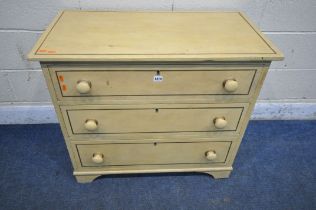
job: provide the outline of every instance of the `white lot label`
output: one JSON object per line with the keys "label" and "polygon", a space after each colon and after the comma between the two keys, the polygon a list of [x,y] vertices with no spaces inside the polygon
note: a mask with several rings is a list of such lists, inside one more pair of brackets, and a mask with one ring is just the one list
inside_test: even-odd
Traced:
{"label": "white lot label", "polygon": [[161,75],[155,75],[153,78],[153,82],[162,82],[163,80],[163,76]]}

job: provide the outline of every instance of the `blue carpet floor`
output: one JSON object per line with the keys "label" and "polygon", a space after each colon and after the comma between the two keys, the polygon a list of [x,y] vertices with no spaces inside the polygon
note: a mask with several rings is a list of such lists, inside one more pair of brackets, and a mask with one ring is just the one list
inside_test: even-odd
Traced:
{"label": "blue carpet floor", "polygon": [[90,184],[77,184],[72,174],[72,168],[61,133],[60,128],[57,124],[33,125],[0,125],[0,209],[22,209],[43,210],[54,209],[58,210],[67,209],[85,210],[106,209],[161,209],[165,210],[170,209],[238,209],[242,210],[251,209],[284,209],[316,209],[316,121],[251,121],[241,146],[234,165],[234,171],[229,179],[214,180],[207,175],[194,173],[128,175],[113,175],[100,178]]}

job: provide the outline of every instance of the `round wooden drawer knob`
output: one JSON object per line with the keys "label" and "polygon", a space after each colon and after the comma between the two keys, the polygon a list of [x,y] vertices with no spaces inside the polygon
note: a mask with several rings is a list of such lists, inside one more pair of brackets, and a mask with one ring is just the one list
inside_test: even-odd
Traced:
{"label": "round wooden drawer knob", "polygon": [[217,117],[219,118],[215,118],[214,121],[215,128],[220,129],[222,129],[226,127],[228,122],[227,121],[224,117]]}
{"label": "round wooden drawer knob", "polygon": [[99,153],[94,153],[92,157],[92,161],[95,163],[99,164],[104,162],[104,155]]}
{"label": "round wooden drawer knob", "polygon": [[86,120],[84,125],[85,129],[87,129],[89,131],[93,131],[97,129],[98,127],[98,122],[97,120],[89,119],[87,120]]}
{"label": "round wooden drawer knob", "polygon": [[205,154],[205,156],[208,160],[212,160],[216,159],[217,155],[215,151],[213,150],[209,150],[211,151],[207,151]]}
{"label": "round wooden drawer knob", "polygon": [[238,82],[236,80],[230,79],[228,81],[227,79],[224,83],[224,89],[228,92],[233,92],[237,90],[238,86]]}
{"label": "round wooden drawer knob", "polygon": [[79,93],[82,94],[88,93],[91,89],[91,82],[82,80],[81,80],[77,82],[76,88]]}

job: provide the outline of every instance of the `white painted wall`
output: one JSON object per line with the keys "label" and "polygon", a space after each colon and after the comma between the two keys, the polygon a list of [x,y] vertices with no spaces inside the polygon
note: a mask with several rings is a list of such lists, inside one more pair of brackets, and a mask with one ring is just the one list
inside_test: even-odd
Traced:
{"label": "white painted wall", "polygon": [[310,0],[133,0],[122,0],[118,1],[102,0],[9,0],[0,0],[0,123],[29,123],[56,122],[48,92],[38,63],[26,61],[26,55],[45,28],[59,11],[65,9],[100,10],[163,10],[167,11],[194,10],[240,10],[245,12],[259,27],[285,54],[285,60],[281,62],[274,62],[272,65],[259,98],[260,100],[253,116],[254,119],[316,119],[316,70],[316,0]]}

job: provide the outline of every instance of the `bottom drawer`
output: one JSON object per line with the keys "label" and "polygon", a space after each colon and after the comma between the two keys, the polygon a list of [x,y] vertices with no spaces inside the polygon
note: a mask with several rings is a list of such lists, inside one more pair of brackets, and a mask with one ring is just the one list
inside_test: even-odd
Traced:
{"label": "bottom drawer", "polygon": [[94,167],[140,165],[156,165],[179,164],[200,164],[221,163],[225,163],[232,142],[216,142],[212,141],[212,142],[164,143],[166,142],[150,143],[126,143],[104,144],[95,144],[91,145],[87,144],[77,144],[76,146],[81,164],[82,167]]}

